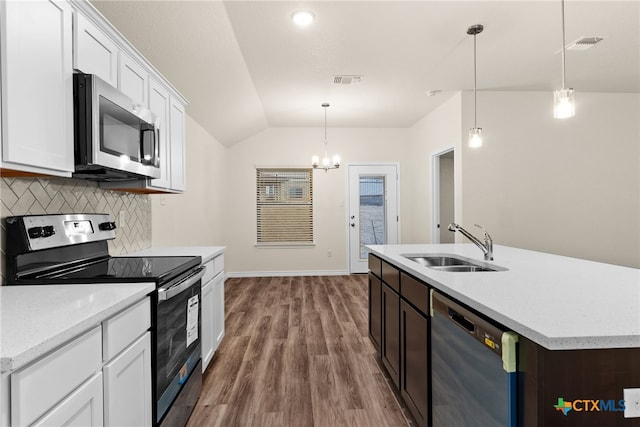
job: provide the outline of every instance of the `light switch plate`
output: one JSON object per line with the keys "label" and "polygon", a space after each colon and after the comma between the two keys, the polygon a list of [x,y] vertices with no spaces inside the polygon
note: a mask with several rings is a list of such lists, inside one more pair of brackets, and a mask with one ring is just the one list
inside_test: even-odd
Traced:
{"label": "light switch plate", "polygon": [[640,417],[640,388],[631,388],[629,389],[623,389],[623,396],[625,403],[624,418],[633,418]]}

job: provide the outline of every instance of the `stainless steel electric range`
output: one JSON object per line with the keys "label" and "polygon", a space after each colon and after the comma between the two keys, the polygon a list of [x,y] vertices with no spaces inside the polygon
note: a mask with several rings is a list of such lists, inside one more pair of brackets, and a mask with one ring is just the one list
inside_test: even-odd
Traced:
{"label": "stainless steel electric range", "polygon": [[109,256],[108,241],[116,237],[116,224],[108,214],[57,214],[7,217],[6,222],[6,276],[8,285],[37,285],[113,283],[154,282],[157,290],[151,294],[152,308],[151,330],[152,360],[153,419],[157,426],[184,426],[198,399],[202,383],[201,368],[200,322],[201,279],[204,273],[200,257],[143,257]]}

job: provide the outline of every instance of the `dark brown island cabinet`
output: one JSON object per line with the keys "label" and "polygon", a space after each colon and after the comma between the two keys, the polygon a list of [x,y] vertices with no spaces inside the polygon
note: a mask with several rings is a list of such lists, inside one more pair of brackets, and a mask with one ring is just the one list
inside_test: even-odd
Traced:
{"label": "dark brown island cabinet", "polygon": [[[579,350],[549,350],[520,335],[517,347],[517,427],[640,427],[640,418],[624,418],[625,405],[640,405],[640,394],[632,401],[625,402],[623,389],[640,389],[640,348],[626,348]],[[430,285],[376,256],[369,253],[369,335],[381,361],[404,403],[419,426],[431,426],[431,386],[430,357],[431,330],[430,303]],[[561,410],[568,405],[572,408],[568,411]]]}

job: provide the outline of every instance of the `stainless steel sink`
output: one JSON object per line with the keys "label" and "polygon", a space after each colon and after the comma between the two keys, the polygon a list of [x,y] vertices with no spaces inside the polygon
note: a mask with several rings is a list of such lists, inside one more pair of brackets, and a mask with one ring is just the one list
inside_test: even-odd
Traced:
{"label": "stainless steel sink", "polygon": [[450,254],[406,254],[402,256],[421,265],[435,270],[451,272],[486,272],[505,271],[508,269],[485,262],[477,261],[456,255]]}

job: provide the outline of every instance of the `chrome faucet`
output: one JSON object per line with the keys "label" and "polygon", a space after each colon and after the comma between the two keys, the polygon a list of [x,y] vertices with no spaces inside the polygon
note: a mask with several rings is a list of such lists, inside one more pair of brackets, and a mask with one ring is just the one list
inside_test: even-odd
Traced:
{"label": "chrome faucet", "polygon": [[488,232],[484,228],[477,224],[474,225],[481,229],[484,234],[484,244],[478,239],[471,234],[461,226],[455,223],[451,223],[448,227],[448,230],[453,232],[458,231],[464,235],[483,251],[484,259],[488,261],[493,261],[493,244],[492,239]]}

